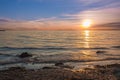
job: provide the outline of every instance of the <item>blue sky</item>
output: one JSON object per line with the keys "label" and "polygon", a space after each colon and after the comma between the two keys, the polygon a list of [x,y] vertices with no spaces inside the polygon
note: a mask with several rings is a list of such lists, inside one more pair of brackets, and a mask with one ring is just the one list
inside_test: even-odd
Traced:
{"label": "blue sky", "polygon": [[42,17],[46,17],[59,16],[62,14],[72,13],[76,13],[80,11],[86,10],[90,8],[94,8],[95,6],[99,6],[100,5],[95,5],[95,3],[93,7],[92,5],[92,4],[87,6],[83,5],[85,3],[80,2],[77,0],[0,0],[0,13],[1,11],[0,16],[2,17],[6,17],[20,20],[23,19],[27,20],[32,19],[37,19]]}
{"label": "blue sky", "polygon": [[[64,26],[68,26],[64,28],[73,28],[73,26],[79,27],[82,23],[82,21],[86,19],[90,19],[93,20],[94,24],[102,24],[116,22],[120,22],[120,15],[119,17],[120,11],[120,1],[118,0],[0,0],[0,28],[7,28],[12,29],[16,28],[16,27],[21,29],[22,28],[39,29],[43,28],[42,29],[46,28],[47,25],[47,29],[55,28],[55,27],[63,29]],[[10,26],[16,26],[11,28]],[[26,27],[26,26],[30,26],[31,27]],[[58,25],[59,23],[59,27]],[[22,26],[19,26],[20,25]]]}

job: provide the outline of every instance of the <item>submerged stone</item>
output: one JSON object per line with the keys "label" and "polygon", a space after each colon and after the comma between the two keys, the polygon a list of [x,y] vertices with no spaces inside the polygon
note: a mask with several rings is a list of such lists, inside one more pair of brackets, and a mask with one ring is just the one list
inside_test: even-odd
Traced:
{"label": "submerged stone", "polygon": [[55,62],[55,66],[60,66],[65,64],[61,62],[60,62],[56,63]]}
{"label": "submerged stone", "polygon": [[112,46],[112,48],[120,48],[120,46]]}
{"label": "submerged stone", "polygon": [[58,67],[44,67],[41,69],[58,69]]}
{"label": "submerged stone", "polygon": [[99,53],[106,53],[106,51],[97,51],[96,53],[98,54]]}
{"label": "submerged stone", "polygon": [[24,52],[18,56],[21,58],[32,57],[32,54],[29,54],[28,52]]}
{"label": "submerged stone", "polygon": [[25,67],[11,67],[7,70],[13,70],[11,71],[18,70],[26,70]]}
{"label": "submerged stone", "polygon": [[64,63],[60,62],[56,63],[55,62],[55,66],[57,66],[61,68],[65,68],[72,69],[75,67],[68,65],[64,65]]}

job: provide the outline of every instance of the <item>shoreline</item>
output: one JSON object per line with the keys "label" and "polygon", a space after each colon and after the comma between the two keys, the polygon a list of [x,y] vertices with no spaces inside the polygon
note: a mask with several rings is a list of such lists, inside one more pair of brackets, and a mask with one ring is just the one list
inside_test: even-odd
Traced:
{"label": "shoreline", "polygon": [[94,65],[94,67],[92,68],[85,68],[77,70],[72,70],[69,65],[66,66],[62,63],[58,63],[54,65],[57,65],[55,66],[51,66],[53,67],[48,66],[44,67],[41,69],[35,69],[37,70],[31,69],[27,69],[23,67],[12,67],[7,70],[4,70],[0,71],[0,80],[120,80],[120,64],[116,64],[102,65],[103,66],[99,65]]}
{"label": "shoreline", "polygon": [[58,62],[65,64],[63,65],[72,66],[74,70],[81,69],[81,68],[85,68],[94,67],[96,65],[101,65],[99,66],[107,65],[111,65],[111,62],[113,64],[120,64],[119,61],[120,63],[120,60],[101,60],[103,61],[99,60],[101,61],[73,61],[75,62],[69,61],[61,61],[47,62],[29,62],[31,61],[25,62],[23,62],[19,61],[21,62],[8,63],[2,64],[4,63],[0,64],[0,72],[2,70],[6,70],[10,68],[11,67],[25,67],[27,69],[35,69],[33,70],[42,69],[42,68],[47,66],[51,67],[55,65],[55,63],[60,63]]}

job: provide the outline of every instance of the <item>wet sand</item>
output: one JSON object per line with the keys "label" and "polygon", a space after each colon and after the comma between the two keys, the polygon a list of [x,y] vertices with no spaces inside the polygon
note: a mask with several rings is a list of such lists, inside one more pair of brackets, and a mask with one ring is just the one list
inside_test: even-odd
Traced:
{"label": "wet sand", "polygon": [[58,67],[60,66],[54,67],[50,67],[48,66],[41,69],[33,70],[27,69],[20,67],[12,67],[7,70],[4,70],[0,71],[0,80],[120,80],[120,64],[113,64],[109,65],[105,65],[103,66],[97,65],[93,67],[95,68],[86,68],[78,70],[73,70],[68,67]]}

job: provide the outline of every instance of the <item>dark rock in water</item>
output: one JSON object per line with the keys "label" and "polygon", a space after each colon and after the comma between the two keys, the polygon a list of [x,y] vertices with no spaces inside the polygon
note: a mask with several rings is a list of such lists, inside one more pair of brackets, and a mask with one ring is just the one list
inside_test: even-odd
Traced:
{"label": "dark rock in water", "polygon": [[61,66],[65,64],[61,62],[60,62],[56,63],[55,62],[55,66]]}
{"label": "dark rock in water", "polygon": [[41,69],[58,69],[58,67],[44,67]]}
{"label": "dark rock in water", "polygon": [[4,30],[0,30],[1,31],[6,31]]}
{"label": "dark rock in water", "polygon": [[3,55],[1,52],[0,55]]}
{"label": "dark rock in water", "polygon": [[21,58],[32,57],[32,55],[26,52],[24,52],[18,56]]}
{"label": "dark rock in water", "polygon": [[112,48],[120,48],[120,46],[112,46]]}
{"label": "dark rock in water", "polygon": [[106,68],[106,66],[96,65],[93,67],[98,68]]}
{"label": "dark rock in water", "polygon": [[75,68],[73,66],[65,65],[63,64],[65,63],[59,62],[54,64],[56,65],[54,66],[57,66],[61,68],[66,68],[71,69]]}
{"label": "dark rock in water", "polygon": [[75,68],[72,66],[66,65],[62,65],[58,67],[64,68],[71,69]]}
{"label": "dark rock in water", "polygon": [[115,63],[117,64],[105,65],[110,68],[111,67],[120,67],[120,64],[119,64]]}
{"label": "dark rock in water", "polygon": [[96,53],[98,54],[99,53],[106,53],[106,51],[97,51]]}
{"label": "dark rock in water", "polygon": [[13,70],[11,71],[18,70],[25,70],[25,67],[11,67],[7,70]]}

